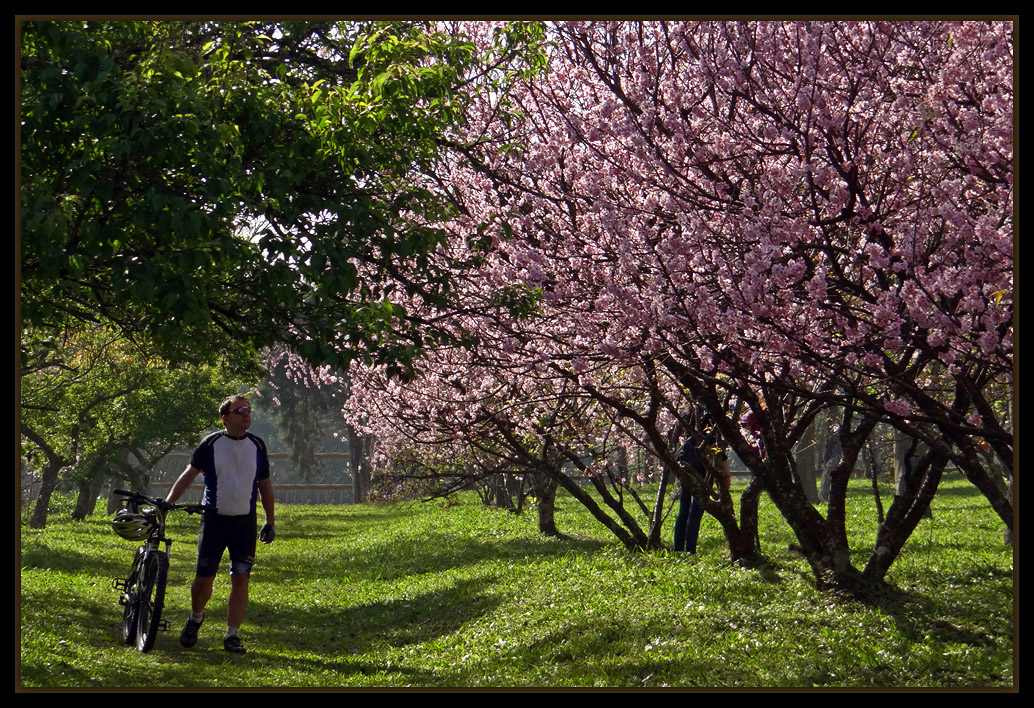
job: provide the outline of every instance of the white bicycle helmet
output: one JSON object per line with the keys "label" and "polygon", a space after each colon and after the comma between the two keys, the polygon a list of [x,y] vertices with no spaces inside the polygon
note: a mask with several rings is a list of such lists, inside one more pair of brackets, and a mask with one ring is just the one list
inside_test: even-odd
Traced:
{"label": "white bicycle helmet", "polygon": [[147,539],[155,527],[155,520],[148,515],[122,508],[116,515],[111,524],[115,533],[126,540],[141,541]]}

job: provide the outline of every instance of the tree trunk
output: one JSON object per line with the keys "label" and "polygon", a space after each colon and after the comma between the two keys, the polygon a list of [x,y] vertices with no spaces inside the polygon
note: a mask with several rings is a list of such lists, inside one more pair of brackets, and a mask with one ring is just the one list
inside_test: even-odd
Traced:
{"label": "tree trunk", "polygon": [[649,536],[649,541],[652,546],[660,547],[662,545],[661,540],[661,536],[663,524],[665,518],[664,509],[664,504],[666,500],[668,484],[670,476],[666,468],[661,472],[661,478],[656,497],[654,507],[654,512],[651,520]]}
{"label": "tree trunk", "polygon": [[981,466],[972,456],[967,459],[963,459],[958,466],[963,475],[983,494],[999,517],[1011,531],[1013,523],[1013,506],[1009,495],[1003,493],[985,467]]}
{"label": "tree trunk", "polygon": [[557,486],[557,482],[543,474],[536,473],[532,475],[533,487],[537,501],[538,529],[540,533],[550,536],[559,536],[555,521],[555,498]]}
{"label": "tree trunk", "polygon": [[842,505],[833,504],[841,495],[838,490],[842,484],[841,478],[849,472],[844,460],[833,476],[831,503],[834,507],[828,510],[828,518],[824,518],[810,502],[804,492],[786,472],[780,474],[776,469],[769,469],[765,479],[765,489],[791,527],[799,543],[794,549],[801,553],[810,565],[818,590],[842,593],[863,600],[884,587],[882,580],[872,581],[851,564],[849,547],[843,515],[838,508]]}
{"label": "tree trunk", "polygon": [[585,492],[580,486],[561,471],[557,471],[554,475],[551,471],[551,476],[580,503],[602,524],[630,550],[646,550],[651,548],[647,536],[637,527],[626,529],[607,514],[590,495]]}
{"label": "tree trunk", "polygon": [[94,512],[99,493],[104,481],[103,477],[99,476],[95,479],[80,480],[78,484],[78,496],[76,504],[71,516],[72,520],[77,521],[83,520],[89,516]]}
{"label": "tree trunk", "polygon": [[61,469],[68,465],[68,461],[60,455],[34,430],[23,423],[20,432],[35,444],[43,454],[46,461],[46,466],[41,478],[41,483],[35,506],[29,521],[29,527],[40,529],[45,527],[49,510],[49,501],[59,482]]}
{"label": "tree trunk", "polygon": [[40,529],[45,528],[49,510],[49,501],[58,484],[60,471],[64,466],[60,459],[49,460],[46,468],[42,476],[39,492],[34,509],[29,521],[30,528]]}
{"label": "tree trunk", "polygon": [[[905,498],[913,498],[915,490],[911,486],[917,483],[921,475],[914,470],[921,464],[921,457],[929,452],[929,448],[924,442],[899,434],[895,437],[894,446],[895,495]],[[926,518],[933,518],[928,504],[925,513]]]}
{"label": "tree trunk", "polygon": [[[106,513],[110,515],[114,514],[121,508],[124,497],[115,494],[109,491],[106,508]],[[125,488],[125,483],[121,480],[113,479],[111,483],[111,490]]]}
{"label": "tree trunk", "polygon": [[349,453],[352,468],[353,504],[364,503],[368,493],[370,481],[369,450],[372,444],[371,438],[359,434],[350,428],[348,431]]}
{"label": "tree trunk", "polygon": [[824,471],[821,467],[825,444],[823,429],[828,425],[824,415],[818,414],[808,427],[803,439],[796,445],[799,452],[795,452],[795,468],[803,490],[810,502],[814,504],[820,502],[819,479]]}
{"label": "tree trunk", "polygon": [[889,568],[922,518],[928,516],[930,503],[937,489],[948,459],[947,451],[929,450],[910,470],[903,484],[898,488],[903,492],[896,495],[887,513],[886,520],[878,529],[876,543],[864,571],[867,580],[882,582]]}
{"label": "tree trunk", "polygon": [[[757,478],[753,477],[741,496],[740,501],[740,532],[741,538],[737,538],[736,545],[741,557],[746,556],[743,552],[747,547],[748,541],[751,554],[760,554],[761,552],[758,530],[759,518],[759,502],[763,486]],[[738,553],[733,550],[733,542],[730,538],[730,552],[735,557]]]}
{"label": "tree trunk", "polygon": [[832,408],[833,414],[826,413],[826,424],[824,430],[824,443],[820,457],[821,461],[820,468],[822,473],[819,494],[820,501],[825,502],[829,501],[832,475],[832,471],[839,465],[842,453],[839,432],[834,432],[834,422],[840,419],[839,408]]}
{"label": "tree trunk", "polygon": [[874,501],[876,506],[877,516],[877,521],[878,525],[884,523],[885,518],[883,506],[879,488],[879,483],[878,474],[874,473],[871,477],[871,484],[873,492]]}
{"label": "tree trunk", "polygon": [[493,505],[511,511],[515,511],[515,505],[513,499],[513,495],[509,483],[512,478],[511,474],[493,474],[486,478],[485,483],[490,487],[490,500]]}

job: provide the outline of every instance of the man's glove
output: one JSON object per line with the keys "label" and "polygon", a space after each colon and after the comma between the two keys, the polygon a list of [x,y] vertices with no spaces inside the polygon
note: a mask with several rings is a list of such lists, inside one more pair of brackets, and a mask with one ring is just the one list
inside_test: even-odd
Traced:
{"label": "man's glove", "polygon": [[269,523],[265,523],[261,529],[259,535],[259,539],[264,543],[273,543],[275,536],[275,530],[273,524]]}

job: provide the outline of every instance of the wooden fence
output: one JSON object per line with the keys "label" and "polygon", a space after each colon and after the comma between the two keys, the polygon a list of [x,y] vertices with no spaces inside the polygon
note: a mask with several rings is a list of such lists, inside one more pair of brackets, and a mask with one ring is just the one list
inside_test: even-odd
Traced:
{"label": "wooden fence", "polygon": [[[348,453],[316,453],[319,470],[304,479],[291,467],[289,454],[284,453],[269,453],[276,500],[278,504],[352,504],[351,462]],[[152,473],[150,487],[151,493],[164,495],[188,464],[190,455],[186,453],[173,453],[164,457]],[[184,498],[185,502],[200,501],[203,487],[199,479]]]}
{"label": "wooden fence", "polygon": [[[318,453],[316,457],[320,468],[305,480],[291,468],[290,455],[283,453],[269,453],[277,504],[326,504],[337,505],[353,503],[351,462],[348,453]],[[152,472],[149,484],[150,494],[164,496],[179,475],[189,463],[190,453],[171,453],[162,459]],[[39,489],[40,476],[30,473],[23,460],[21,475],[21,503],[26,506],[35,502]],[[203,485],[199,479],[182,499],[186,503],[201,502]],[[110,491],[107,487],[101,491],[101,497],[107,497]],[[75,488],[63,490],[74,493]]]}

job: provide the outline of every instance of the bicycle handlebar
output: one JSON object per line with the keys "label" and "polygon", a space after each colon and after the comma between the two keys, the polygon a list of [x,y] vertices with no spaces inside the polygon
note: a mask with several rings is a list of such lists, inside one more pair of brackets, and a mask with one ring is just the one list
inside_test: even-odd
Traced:
{"label": "bicycle handlebar", "polygon": [[206,512],[217,513],[217,507],[209,505],[199,504],[181,504],[171,503],[161,498],[151,497],[138,492],[118,489],[113,489],[113,493],[119,495],[129,497],[135,501],[147,503],[157,507],[164,511],[175,510],[183,510],[189,513],[199,513]]}

